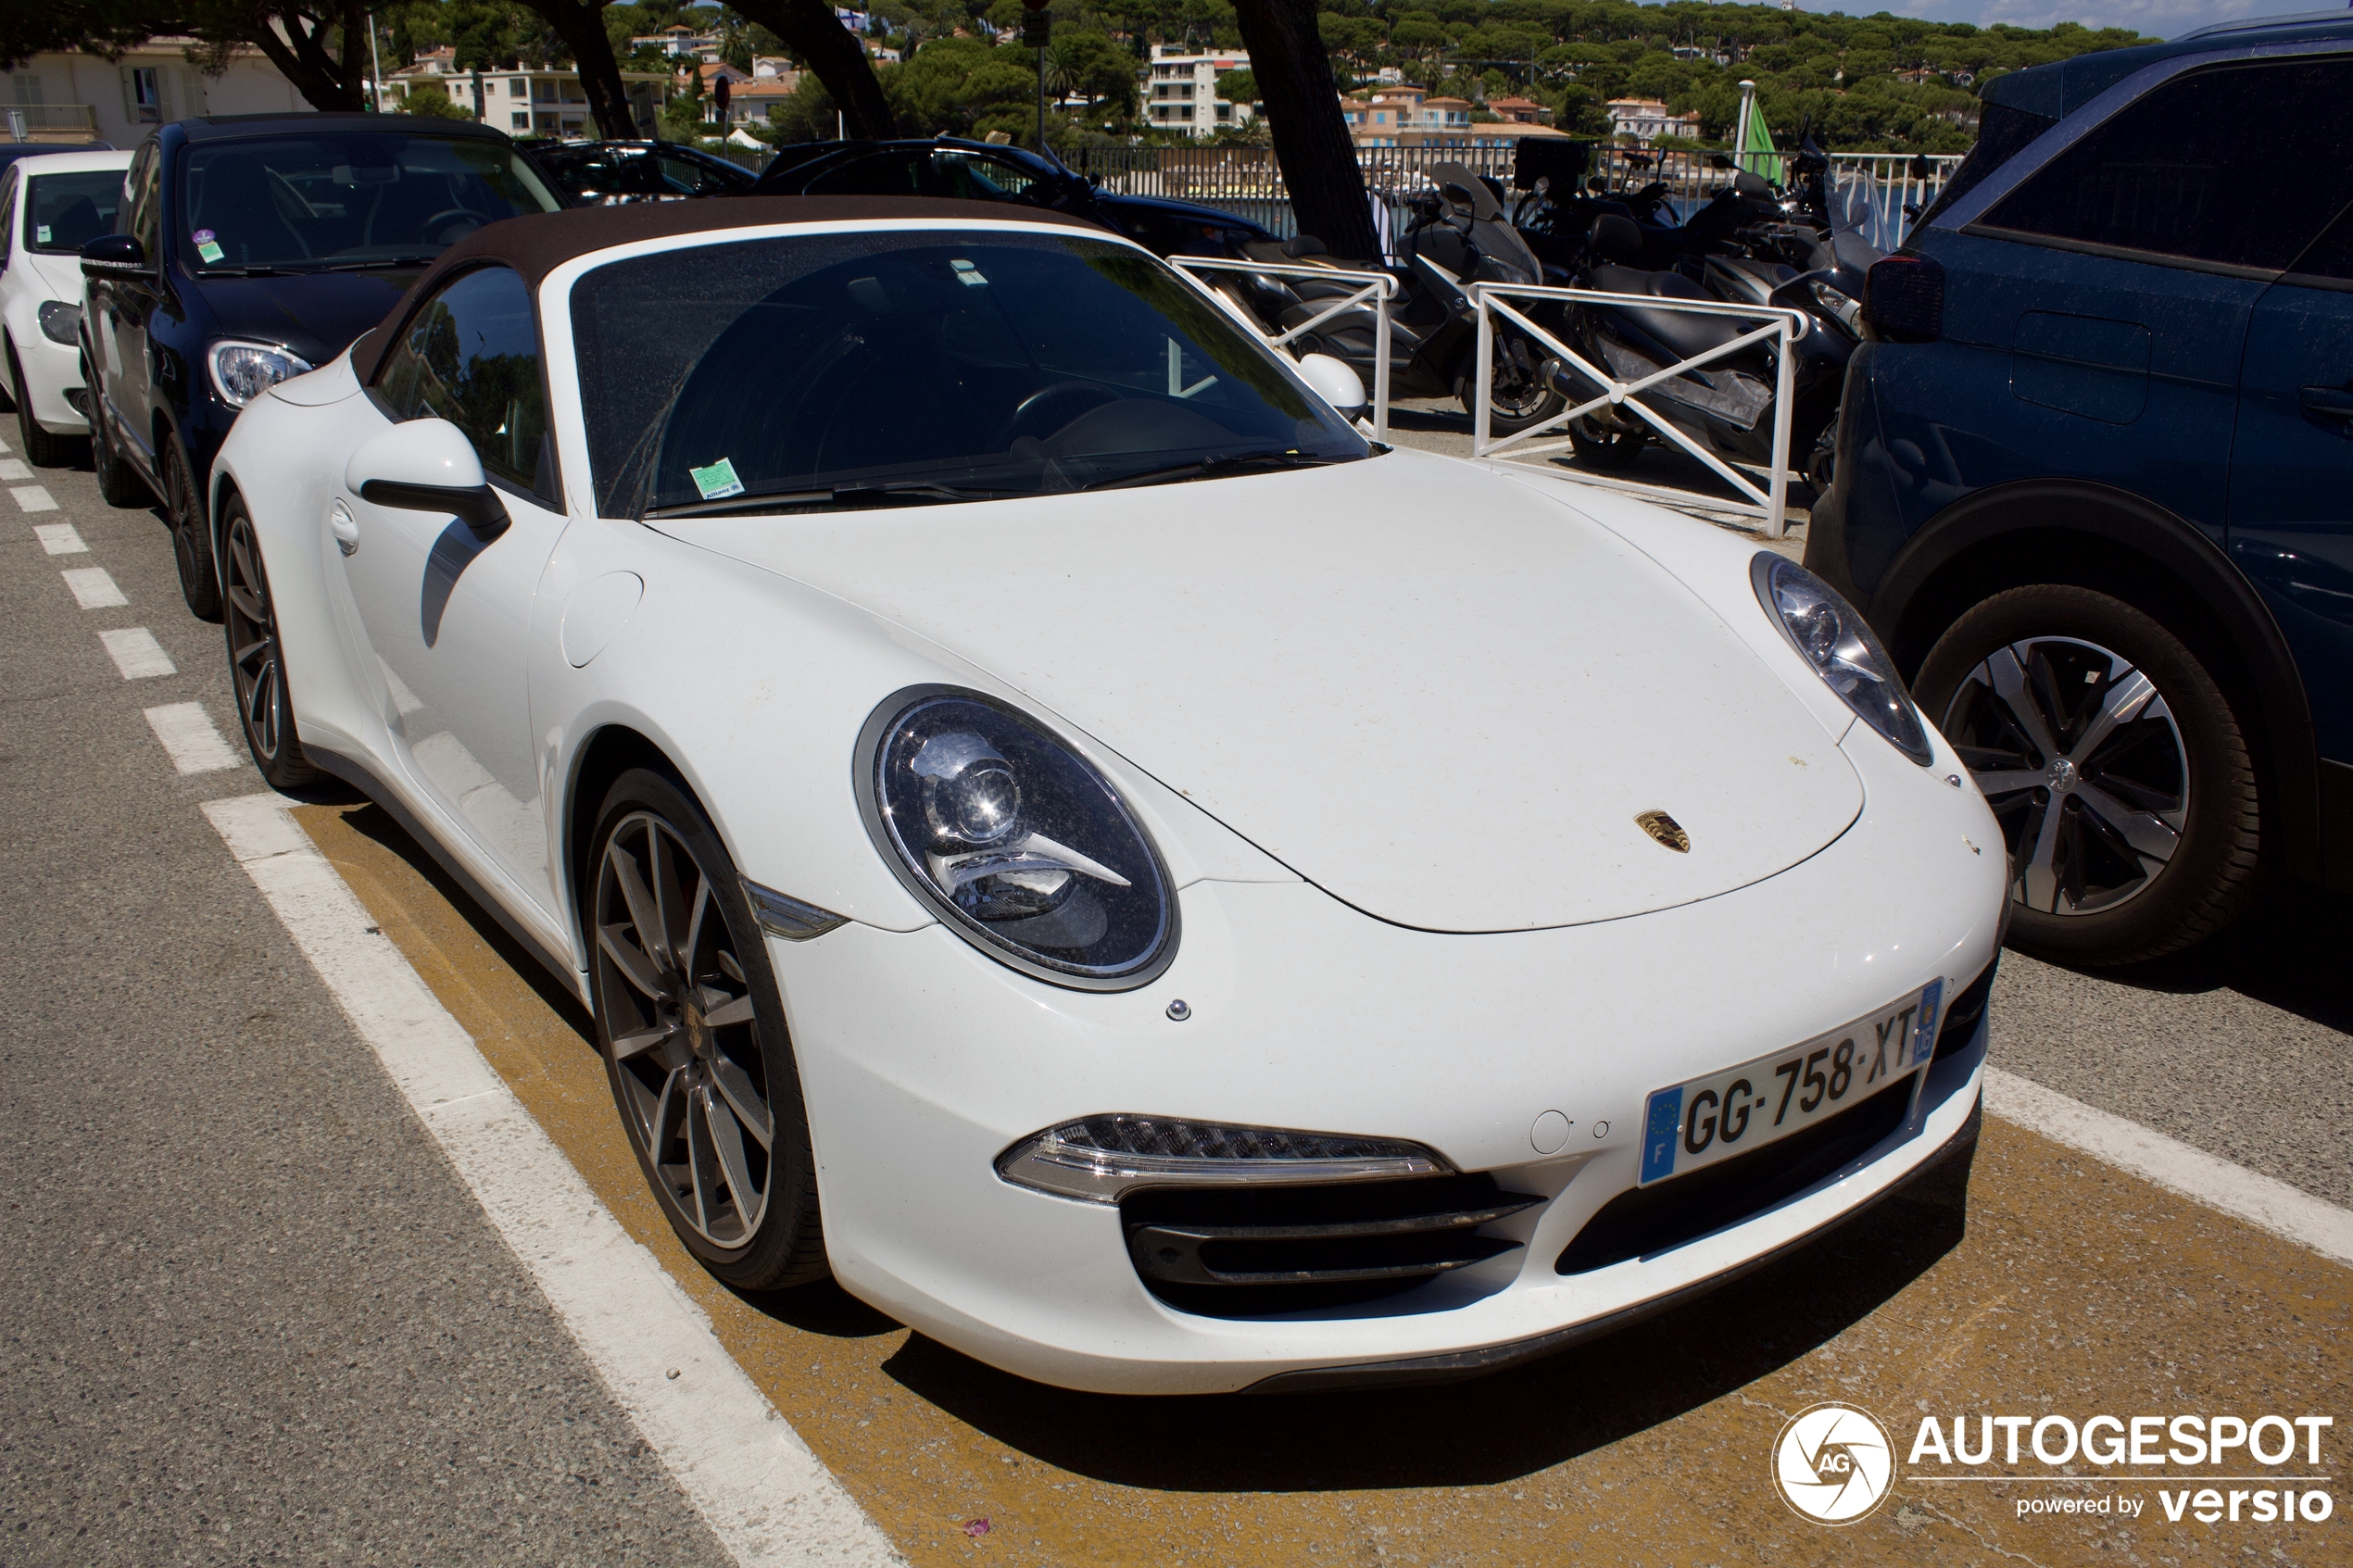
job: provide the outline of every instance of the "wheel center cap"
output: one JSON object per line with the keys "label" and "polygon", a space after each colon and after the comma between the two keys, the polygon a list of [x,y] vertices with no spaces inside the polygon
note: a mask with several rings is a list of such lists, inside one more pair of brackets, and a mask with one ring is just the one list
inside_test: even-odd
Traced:
{"label": "wheel center cap", "polygon": [[699,1000],[690,997],[681,1002],[680,1022],[686,1043],[697,1059],[707,1059],[710,1053],[710,1030]]}
{"label": "wheel center cap", "polygon": [[2070,759],[2062,757],[2054,760],[2046,771],[2046,777],[2050,787],[2056,792],[2063,794],[2070,790],[2077,780],[2077,767]]}

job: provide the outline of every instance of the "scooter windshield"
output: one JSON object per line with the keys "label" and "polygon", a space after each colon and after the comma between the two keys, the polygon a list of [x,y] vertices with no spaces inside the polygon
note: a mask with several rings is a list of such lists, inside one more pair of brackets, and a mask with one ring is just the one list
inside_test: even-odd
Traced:
{"label": "scooter windshield", "polygon": [[922,230],[807,234],[696,245],[613,262],[582,276],[570,296],[590,456],[600,510],[614,517],[987,499],[1211,477],[1226,472],[1355,460],[1372,448],[1281,360],[1159,260],[1127,247],[1075,235]]}

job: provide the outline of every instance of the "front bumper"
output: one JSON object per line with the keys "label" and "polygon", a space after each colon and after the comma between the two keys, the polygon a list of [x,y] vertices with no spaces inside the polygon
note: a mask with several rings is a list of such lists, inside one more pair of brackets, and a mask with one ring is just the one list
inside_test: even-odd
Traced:
{"label": "front bumper", "polygon": [[[1641,917],[1541,932],[1472,936],[1416,932],[1366,918],[1305,884],[1195,883],[1183,890],[1186,944],[1167,974],[1143,990],[1113,996],[1063,991],[1013,975],[937,925],[900,935],[853,923],[812,943],[772,943],[807,1096],[832,1264],[846,1288],[916,1328],[982,1361],[1049,1383],[1112,1393],[1224,1393],[1317,1368],[1378,1378],[1380,1363],[1473,1362],[1707,1286],[1840,1220],[1901,1184],[1972,1125],[1984,1032],[1932,1065],[1910,1119],[1861,1158],[1793,1199],[1672,1250],[1564,1276],[1554,1263],[1588,1218],[1637,1183],[1641,1112],[1648,1092],[1846,1022],[1939,975],[1955,994],[1994,960],[2003,893],[1998,842],[1980,797],[1904,760],[1867,733],[1847,742],[1870,795],[1864,814],[1841,839],[1798,867],[1736,893]],[[1178,1312],[1146,1290],[1128,1257],[1119,1210],[1012,1186],[991,1164],[1009,1145],[1060,1119],[1103,1110],[1412,1139],[1541,1203],[1492,1228],[1522,1246],[1401,1295],[1313,1313],[1227,1319]],[[1530,1126],[1546,1110],[1573,1122],[1568,1147],[1540,1157]]]}

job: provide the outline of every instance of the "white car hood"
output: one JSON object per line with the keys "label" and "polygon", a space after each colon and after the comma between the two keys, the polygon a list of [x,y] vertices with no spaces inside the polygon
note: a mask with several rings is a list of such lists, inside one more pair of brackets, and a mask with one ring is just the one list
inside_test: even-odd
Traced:
{"label": "white car hood", "polygon": [[[1691,902],[1756,882],[1806,859],[1843,833],[1862,809],[1863,786],[1829,732],[1705,603],[1617,535],[1529,487],[1468,465],[1402,451],[1330,469],[1022,501],[766,519],[672,520],[664,531],[831,592],[944,646],[1162,781],[1310,881],[1366,913],[1406,926],[1446,932],[1486,932],[1584,923]],[[1659,809],[1687,831],[1688,853],[1662,847],[1635,819]]]}

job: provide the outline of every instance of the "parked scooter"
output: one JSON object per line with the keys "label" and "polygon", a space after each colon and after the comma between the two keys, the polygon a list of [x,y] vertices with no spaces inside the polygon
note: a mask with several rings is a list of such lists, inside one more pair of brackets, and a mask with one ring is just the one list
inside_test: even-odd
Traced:
{"label": "parked scooter", "polygon": [[[1433,166],[1437,193],[1416,203],[1414,223],[1397,242],[1398,263],[1378,268],[1398,279],[1400,292],[1391,304],[1390,386],[1392,397],[1457,397],[1467,412],[1476,409],[1477,313],[1464,289],[1471,282],[1541,283],[1544,268],[1514,228],[1487,182],[1459,163]],[[1514,330],[1496,331],[1491,377],[1491,429],[1506,434],[1554,418],[1565,406],[1546,372],[1555,363],[1535,341]],[[1221,275],[1214,283],[1276,333],[1300,326],[1359,286],[1340,279],[1326,283],[1254,273]],[[1293,341],[1294,353],[1323,353],[1347,363],[1370,388],[1377,369],[1378,314],[1362,304],[1340,312]],[[1341,266],[1312,236],[1244,247],[1256,260]],[[1550,306],[1552,319],[1529,311],[1550,330],[1561,331],[1562,314]]]}
{"label": "parked scooter", "polygon": [[[1630,219],[1604,214],[1592,223],[1582,284],[1599,291],[1661,299],[1717,299],[1799,309],[1807,313],[1808,330],[1793,344],[1792,452],[1811,454],[1833,426],[1843,374],[1856,340],[1843,329],[1828,325],[1812,290],[1819,276],[1752,257],[1702,257],[1706,288],[1679,270],[1647,268],[1645,237]],[[1768,341],[1657,383],[1635,399],[1726,461],[1759,466],[1771,463],[1778,349]],[[1729,343],[1760,323],[1721,316],[1644,307],[1581,303],[1570,315],[1571,342],[1584,358],[1621,381],[1632,382]],[[1569,433],[1580,459],[1598,469],[1622,470],[1635,461],[1653,431],[1639,415],[1607,406],[1569,422]],[[1552,383],[1572,402],[1582,403],[1597,391],[1564,366],[1554,373]]]}

